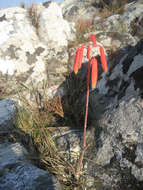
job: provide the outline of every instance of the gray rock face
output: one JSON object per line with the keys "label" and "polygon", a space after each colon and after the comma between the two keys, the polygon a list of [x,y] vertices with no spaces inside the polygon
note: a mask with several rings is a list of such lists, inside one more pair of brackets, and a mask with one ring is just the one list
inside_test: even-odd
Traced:
{"label": "gray rock face", "polygon": [[[0,52],[0,83],[7,89],[11,92],[16,93],[20,90],[23,84],[29,88],[36,88],[42,91],[44,83],[48,80],[49,86],[54,85],[60,85],[64,80],[63,73],[67,72],[68,53],[67,52],[68,40],[73,40],[74,33],[75,32],[71,33],[71,27],[74,32],[74,25],[70,24],[63,19],[61,8],[55,3],[50,3],[48,7],[45,7],[40,4],[31,8],[33,9],[26,10],[18,7],[14,8],[5,9],[0,11],[0,41],[1,45]],[[58,62],[55,72],[55,66],[50,66]],[[51,80],[53,83],[51,84]]]}
{"label": "gray rock face", "polygon": [[23,161],[21,160],[26,160],[25,154],[26,155],[28,154],[25,148],[24,148],[18,143],[10,144],[4,143],[6,144],[0,144],[0,169],[1,171],[6,169],[7,167],[7,169],[13,165],[17,164],[21,161],[19,160]]}
{"label": "gray rock face", "polygon": [[[99,65],[99,79],[96,90],[90,91],[90,97],[88,118],[89,124],[87,132],[87,142],[88,146],[83,164],[84,170],[86,170],[87,180],[85,180],[85,185],[87,189],[106,190],[117,190],[126,189],[139,190],[143,188],[143,163],[142,159],[143,155],[143,101],[139,96],[142,92],[143,82],[142,78],[143,74],[143,40],[139,40],[142,33],[142,20],[143,6],[142,1],[126,5],[125,12],[121,15],[114,15],[104,20],[96,19],[92,20],[96,23],[96,29],[95,33],[99,42],[105,46],[107,55],[109,50],[113,53],[112,57],[108,56],[109,72],[101,74],[101,69]],[[33,25],[29,12],[20,8],[13,8],[0,11],[0,41],[1,45],[0,52],[0,80],[6,87],[12,91],[17,89],[19,82],[28,86],[33,82],[36,88],[42,88],[43,81],[47,80],[47,74],[50,88],[48,90],[48,96],[54,96],[53,91],[65,80],[64,75],[68,70],[67,63],[73,68],[73,58],[75,54],[75,47],[68,50],[68,40],[73,40],[74,26],[63,19],[63,14],[66,19],[71,20],[78,16],[91,19],[96,10],[96,7],[90,7],[91,1],[81,1],[67,0],[60,4],[61,8],[55,3],[45,2],[34,7],[39,22],[38,29]],[[59,183],[54,176],[45,171],[38,168],[31,163],[28,158],[28,153],[25,148],[18,143],[0,143],[0,190],[37,190],[41,189],[46,190],[60,190],[61,188]],[[83,133],[78,129],[61,130],[52,134],[58,149],[66,161],[70,161],[74,167],[79,156]],[[11,128],[13,116],[15,112],[14,105],[12,101],[6,99],[0,101],[0,132],[7,131]],[[85,93],[81,99],[81,105],[85,105]],[[94,49],[93,54],[98,55],[99,51]],[[86,52],[84,52],[84,59],[86,56]],[[105,3],[112,3],[111,0]],[[85,59],[85,63],[89,60]],[[61,7],[63,12],[62,16]]]}
{"label": "gray rock face", "polygon": [[143,6],[142,1],[133,1],[133,2],[126,4],[126,5],[122,14],[116,14],[104,19],[98,20],[95,19],[94,21],[96,25],[96,33],[100,33],[102,31],[106,30],[106,32],[114,32],[129,33],[135,36],[135,35],[139,37],[140,40],[142,37],[142,22]]}
{"label": "gray rock face", "polygon": [[128,47],[122,51],[124,52],[119,55],[122,57],[118,57],[118,60],[117,60],[110,65],[110,62],[109,65],[109,71],[107,74],[103,73],[100,80],[98,81],[97,88],[95,91],[91,91],[90,103],[90,107],[89,111],[90,113],[90,117],[93,119],[97,118],[101,116],[105,110],[110,109],[111,109],[120,103],[118,102],[125,99],[127,99],[132,96],[137,96],[142,90],[142,83],[140,79],[142,75],[143,68],[142,59],[142,55],[143,41],[141,40],[137,45],[133,47],[128,49]]}
{"label": "gray rock face", "polygon": [[26,157],[28,154],[25,148],[24,148],[18,143],[14,143],[16,144],[0,144],[0,190],[28,190],[40,190],[38,189],[45,190],[61,190],[61,188],[58,182],[54,176],[38,168],[30,163]]}
{"label": "gray rock face", "polygon": [[2,99],[4,100],[0,100],[0,131],[7,131],[11,129],[12,128],[13,118],[16,111],[15,109],[14,102],[12,100],[6,99]]}
{"label": "gray rock face", "polygon": [[[50,43],[51,49],[53,48],[58,50],[58,52],[61,47],[67,47],[68,43],[68,40],[72,40],[72,36],[71,29],[69,23],[65,20],[63,19],[62,12],[60,6],[57,5],[57,3],[50,3],[47,9],[42,10],[39,16],[39,30],[38,28],[40,38],[45,44],[49,45],[49,41]],[[73,37],[74,39],[74,36]]]}
{"label": "gray rock face", "polygon": [[[98,140],[95,137],[95,140],[98,145],[97,151],[95,156],[94,161],[97,165],[101,170],[101,171],[97,169],[98,172],[95,172],[95,175],[102,179],[104,184],[111,183],[110,185],[113,183],[117,190],[119,186],[124,186],[128,190],[130,186],[133,188],[143,185],[143,183],[139,184],[141,182],[143,182],[143,167],[141,159],[142,152],[143,134],[143,103],[142,99],[131,98],[129,101],[124,101],[120,103],[118,107],[111,111],[107,111],[99,122],[99,126],[103,129]],[[122,178],[126,175],[127,180],[124,185],[124,179]],[[114,169],[114,174],[110,174],[111,176],[108,174]],[[131,179],[134,180],[134,184],[132,184]],[[116,172],[115,180],[113,177]],[[107,181],[107,175],[109,179]]]}
{"label": "gray rock face", "polygon": [[95,15],[96,9],[96,8],[92,6],[91,7],[92,0],[65,0],[61,5],[62,10],[64,18],[69,21],[74,21],[74,22],[81,18],[81,19],[86,20],[90,20],[88,21],[92,20],[94,13]]}

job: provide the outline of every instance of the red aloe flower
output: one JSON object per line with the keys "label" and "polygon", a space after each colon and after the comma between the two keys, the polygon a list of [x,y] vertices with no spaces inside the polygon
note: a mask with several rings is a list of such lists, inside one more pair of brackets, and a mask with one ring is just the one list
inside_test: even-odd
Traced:
{"label": "red aloe flower", "polygon": [[79,65],[79,58],[80,54],[79,56],[80,52],[80,48],[77,48],[76,53],[74,64],[74,71],[76,75],[78,73]]}
{"label": "red aloe flower", "polygon": [[80,50],[79,57],[78,69],[80,69],[82,65],[83,56],[84,50],[85,47],[83,46],[81,46],[79,52]]}
{"label": "red aloe flower", "polygon": [[93,47],[97,46],[96,39],[94,34],[91,34],[90,36],[92,40],[93,44]]}
{"label": "red aloe flower", "polygon": [[[84,157],[87,146],[86,145],[86,140],[87,122],[88,116],[89,98],[89,93],[90,93],[89,89],[90,75],[91,77],[91,85],[92,89],[96,88],[96,86],[98,78],[98,65],[97,61],[95,57],[91,57],[90,53],[91,49],[91,48],[90,44],[87,47],[87,57],[89,61],[88,66],[87,84],[86,99],[85,113],[84,124],[84,129],[83,140],[82,149],[80,153],[80,156],[78,161],[76,170],[75,175],[76,180],[78,181],[81,174],[81,170]],[[81,46],[81,47],[77,49],[75,58],[74,69],[75,75],[81,67],[83,56],[84,46]],[[100,57],[102,66],[104,71],[107,72],[108,68],[107,67],[107,63],[106,58],[103,47],[101,46],[99,46],[100,52]],[[93,47],[98,46],[96,42],[96,39],[93,33],[92,35],[91,33],[90,38],[92,39]],[[90,39],[89,42],[90,43]]]}
{"label": "red aloe flower", "polygon": [[100,58],[103,70],[105,71],[103,72],[107,72],[108,68],[107,65],[106,57],[104,51],[104,49],[101,45],[100,47]]}
{"label": "red aloe flower", "polygon": [[87,57],[89,61],[90,59],[90,52],[91,50],[90,43],[87,48]]}
{"label": "red aloe flower", "polygon": [[91,85],[92,89],[95,89],[96,87],[98,76],[98,64],[96,58],[93,57],[91,61],[92,66],[91,75]]}

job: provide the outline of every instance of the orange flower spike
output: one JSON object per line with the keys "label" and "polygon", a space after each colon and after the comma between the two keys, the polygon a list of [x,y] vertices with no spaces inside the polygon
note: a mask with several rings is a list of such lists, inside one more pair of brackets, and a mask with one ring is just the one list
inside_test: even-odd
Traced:
{"label": "orange flower spike", "polygon": [[74,62],[74,73],[77,74],[78,73],[79,63],[80,49],[81,48],[77,48],[76,53],[75,59]]}
{"label": "orange flower spike", "polygon": [[91,50],[90,43],[87,48],[87,57],[89,61],[90,59],[90,52]]}
{"label": "orange flower spike", "polygon": [[94,34],[91,34],[90,36],[92,40],[93,44],[93,47],[97,46],[96,39]]}
{"label": "orange flower spike", "polygon": [[91,61],[92,66],[91,75],[91,85],[92,89],[95,89],[96,87],[97,82],[98,78],[98,64],[96,58],[93,57]]}
{"label": "orange flower spike", "polygon": [[107,65],[106,57],[104,51],[104,49],[101,45],[100,47],[100,58],[103,70],[105,71],[103,72],[107,72],[108,68]]}
{"label": "orange flower spike", "polygon": [[79,50],[79,58],[78,69],[80,69],[82,65],[83,56],[84,54],[83,55],[84,51],[84,48],[86,47],[82,46],[81,46]]}

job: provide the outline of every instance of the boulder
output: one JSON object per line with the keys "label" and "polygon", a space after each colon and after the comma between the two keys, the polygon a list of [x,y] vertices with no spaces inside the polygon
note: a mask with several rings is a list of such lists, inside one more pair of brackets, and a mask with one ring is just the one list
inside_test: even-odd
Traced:
{"label": "boulder", "polygon": [[0,144],[0,189],[3,190],[8,190],[6,189],[13,190],[17,189],[21,190],[25,189],[26,190],[39,190],[37,189],[46,190],[61,190],[61,187],[59,183],[54,176],[43,170],[36,167],[36,166],[32,165],[30,161],[27,160],[28,153],[25,148],[18,143],[8,144],[10,143],[2,143],[4,144]]}
{"label": "boulder", "polygon": [[62,48],[66,48],[68,44],[68,40],[72,40],[71,41],[75,38],[74,37],[73,33],[71,33],[71,28],[69,24],[66,20],[63,19],[62,11],[60,7],[57,3],[50,3],[47,9],[44,9],[44,10],[40,12],[38,21],[39,21],[38,29],[38,33],[41,40],[44,43],[52,49],[53,48],[58,51]]}
{"label": "boulder", "polygon": [[106,28],[106,32],[116,32],[125,33],[129,33],[137,38],[141,39],[142,37],[142,22],[143,6],[142,1],[134,1],[130,3],[129,3],[124,6],[124,10],[119,14],[114,14],[108,17],[109,18],[102,19],[102,18],[97,20],[95,16],[95,18],[93,22],[96,27],[96,33],[100,33],[100,32],[105,30]]}
{"label": "boulder", "polygon": [[[7,88],[9,92],[14,94],[21,90],[24,86],[27,88],[35,88],[41,92],[43,89],[44,84],[48,81],[48,84],[51,88],[51,85],[55,85],[55,89],[62,83],[64,79],[64,75],[67,71],[68,54],[67,49],[68,44],[68,40],[72,40],[74,37],[74,33],[71,32],[71,26],[75,28],[63,19],[61,8],[55,3],[49,3],[49,7],[46,7],[41,4],[33,6],[27,10],[18,7],[5,9],[0,11],[0,33],[1,37],[0,44],[1,42],[0,55],[0,79],[3,84],[3,88]],[[57,64],[56,69],[55,64]]]}
{"label": "boulder", "polygon": [[[119,52],[118,56],[116,55],[118,59],[115,59],[111,65],[109,61],[109,72],[107,73],[102,73],[101,79],[98,82],[96,90],[92,91],[91,92],[89,107],[90,117],[93,119],[97,118],[101,116],[102,116],[103,112],[108,109],[111,109],[117,105],[118,105],[119,101],[130,97],[134,95],[134,96],[138,96],[141,91],[142,93],[142,83],[140,79],[141,76],[143,71],[142,56],[143,40],[139,41],[136,46],[132,47],[128,46],[121,52]],[[85,96],[84,99],[85,101]]]}
{"label": "boulder", "polygon": [[13,125],[13,120],[15,113],[16,115],[15,102],[9,99],[3,99],[1,100],[0,101],[0,132],[7,132],[11,130]]}
{"label": "boulder", "polygon": [[93,16],[97,10],[95,7],[91,6],[92,2],[92,0],[77,0],[79,1],[73,0],[66,0],[59,6],[61,6],[64,18],[69,21],[73,21],[74,22],[80,20],[78,19],[82,19],[84,21],[88,21],[90,22],[92,20]]}
{"label": "boulder", "polygon": [[[91,176],[98,177],[102,181],[102,185],[106,188],[108,187],[118,189],[123,189],[121,188],[130,189],[140,189],[143,185],[143,168],[141,156],[142,156],[143,132],[142,124],[143,122],[142,117],[143,104],[142,99],[134,97],[133,98],[123,101],[115,108],[112,111],[110,110],[103,114],[103,118],[98,121],[98,126],[102,128],[100,134],[95,136],[95,140],[96,150],[94,151],[95,157],[92,157],[94,164],[91,161],[87,168],[89,175]],[[95,126],[95,124],[92,125]]]}

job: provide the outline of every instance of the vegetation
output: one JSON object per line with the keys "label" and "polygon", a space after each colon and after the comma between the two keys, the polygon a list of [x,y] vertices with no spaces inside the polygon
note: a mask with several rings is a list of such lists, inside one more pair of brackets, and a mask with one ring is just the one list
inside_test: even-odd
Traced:
{"label": "vegetation", "polygon": [[122,14],[124,12],[124,8],[128,1],[129,0],[123,0],[117,1],[119,0],[108,1],[100,0],[97,4],[97,1],[95,0],[93,0],[92,4],[93,6],[97,6],[101,9],[100,10],[97,14],[103,18],[106,18],[114,14]]}
{"label": "vegetation", "polygon": [[34,26],[37,36],[39,36],[39,30],[38,32],[39,26],[39,20],[37,6],[36,4],[32,4],[31,7],[30,7],[27,9],[29,17],[31,21],[31,24]]}
{"label": "vegetation", "polygon": [[89,91],[90,75],[91,73],[91,85],[92,89],[95,89],[96,87],[98,76],[98,66],[97,59],[93,56],[91,54],[91,48],[98,47],[99,47],[100,52],[100,56],[102,67],[105,73],[106,71],[107,73],[107,64],[105,55],[103,47],[97,44],[95,36],[92,34],[91,33],[90,37],[92,40],[92,44],[93,42],[92,46],[89,40],[89,45],[86,47],[83,45],[77,49],[75,59],[74,66],[74,70],[75,74],[77,74],[79,69],[80,69],[82,65],[83,55],[84,49],[87,49],[87,57],[89,61],[88,63],[88,67],[87,84],[87,90],[86,101],[85,114],[84,125],[84,129],[83,142],[81,151],[79,159],[77,165],[76,174],[75,172],[75,177],[77,181],[79,180],[81,175],[82,165],[85,153],[87,146],[86,139],[87,121],[88,114],[89,96]]}

